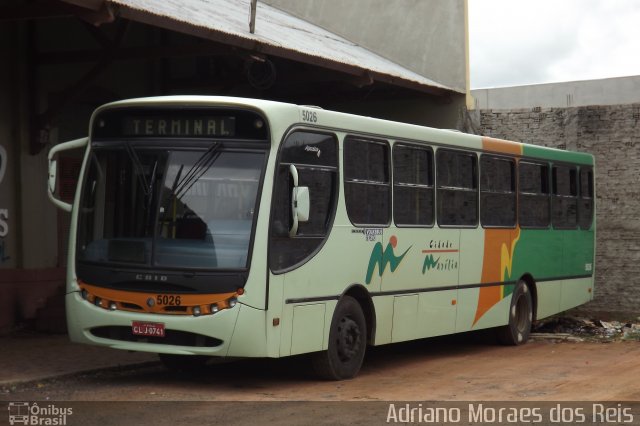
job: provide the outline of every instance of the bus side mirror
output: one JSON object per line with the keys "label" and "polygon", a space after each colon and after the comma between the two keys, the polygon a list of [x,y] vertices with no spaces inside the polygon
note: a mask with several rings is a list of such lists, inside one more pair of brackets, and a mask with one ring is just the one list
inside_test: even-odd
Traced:
{"label": "bus side mirror", "polygon": [[73,149],[82,148],[86,146],[89,138],[82,138],[60,144],[53,147],[48,154],[49,167],[48,180],[48,191],[47,191],[49,199],[59,208],[70,213],[72,209],[72,205],[61,200],[55,197],[54,193],[55,193],[57,181],[57,161],[53,159],[55,155],[60,152]]}
{"label": "bus side mirror", "polygon": [[293,224],[288,236],[293,237],[297,235],[299,223],[302,222],[306,222],[309,220],[310,206],[310,199],[309,188],[305,186],[298,186],[298,173],[296,167],[292,164],[290,166],[290,170],[294,183],[291,199],[292,200],[291,209],[293,220]]}

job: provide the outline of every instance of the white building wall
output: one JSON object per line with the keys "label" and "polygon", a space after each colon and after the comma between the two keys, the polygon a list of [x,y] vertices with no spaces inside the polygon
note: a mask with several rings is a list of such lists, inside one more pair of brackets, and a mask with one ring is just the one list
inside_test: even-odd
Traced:
{"label": "white building wall", "polygon": [[478,89],[470,91],[474,100],[475,109],[485,110],[489,109],[498,110],[541,107],[546,108],[561,108],[600,105],[618,105],[640,103],[640,76],[631,76],[605,79],[544,84],[497,88]]}
{"label": "white building wall", "polygon": [[335,33],[415,72],[423,76],[449,87],[462,91],[466,90],[466,69],[465,0],[353,0],[349,1],[337,0],[260,0]]}

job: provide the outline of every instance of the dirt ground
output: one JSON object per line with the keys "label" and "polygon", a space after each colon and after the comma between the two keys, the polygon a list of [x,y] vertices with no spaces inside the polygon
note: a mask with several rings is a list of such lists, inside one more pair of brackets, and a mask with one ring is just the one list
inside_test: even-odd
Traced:
{"label": "dirt ground", "polygon": [[[210,366],[197,374],[181,374],[167,371],[158,363],[117,368],[0,388],[0,398],[9,407],[11,401],[28,401],[46,409],[74,410],[68,417],[60,416],[57,424],[115,426],[126,424],[172,426],[179,424],[250,425],[382,425],[411,422],[400,414],[404,406],[424,410],[428,407],[459,411],[461,422],[441,418],[428,422],[417,416],[413,423],[484,425],[489,424],[511,424],[490,415],[501,409],[526,410],[542,410],[541,425],[580,421],[580,425],[640,423],[640,364],[640,342],[619,340],[608,342],[536,340],[519,347],[499,347],[480,334],[466,334],[374,348],[369,351],[360,375],[352,380],[337,382],[319,381],[310,374],[307,359],[300,357],[276,360],[246,360]],[[608,423],[591,416],[591,410],[606,404],[614,414]],[[490,416],[471,419],[472,407],[482,407]],[[550,418],[560,402],[567,418]],[[516,424],[531,423],[531,419],[517,418]],[[573,417],[576,410],[583,410],[584,418]],[[391,406],[400,417],[390,417]],[[0,413],[0,425],[6,417]]]}
{"label": "dirt ground", "polygon": [[495,345],[478,336],[463,335],[373,348],[368,353],[359,376],[352,380],[337,382],[318,381],[308,372],[306,359],[302,357],[277,360],[247,360],[211,366],[196,375],[167,372],[160,364],[134,368],[117,369],[30,384],[1,390],[0,400],[102,401],[577,401],[640,401],[640,343],[636,341],[607,343],[534,341],[519,347],[504,347]]}

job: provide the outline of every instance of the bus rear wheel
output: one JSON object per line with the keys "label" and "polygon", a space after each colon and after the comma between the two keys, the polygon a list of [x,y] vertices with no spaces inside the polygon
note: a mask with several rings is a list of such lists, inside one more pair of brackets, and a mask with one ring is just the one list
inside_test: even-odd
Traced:
{"label": "bus rear wheel", "polygon": [[516,285],[512,296],[509,314],[509,321],[507,325],[499,328],[497,335],[499,342],[505,345],[509,345],[513,346],[523,344],[527,342],[529,338],[531,330],[533,314],[533,306],[531,292],[525,282],[521,280]]}
{"label": "bus rear wheel", "polygon": [[329,333],[328,350],[313,354],[312,361],[315,372],[322,378],[330,380],[340,380],[354,378],[362,366],[367,344],[367,335],[366,322],[362,309],[357,301],[349,296],[345,296],[339,302],[334,312]]}

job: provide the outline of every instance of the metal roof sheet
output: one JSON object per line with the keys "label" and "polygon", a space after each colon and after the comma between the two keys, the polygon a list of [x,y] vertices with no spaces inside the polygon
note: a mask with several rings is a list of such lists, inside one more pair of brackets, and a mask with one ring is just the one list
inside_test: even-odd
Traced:
{"label": "metal roof sheet", "polygon": [[107,0],[110,4],[118,6],[119,14],[126,18],[234,45],[255,51],[293,59],[364,76],[368,74],[373,79],[430,93],[461,92],[433,81],[405,68],[335,34],[266,4],[258,2],[255,33],[249,32],[250,0]]}

